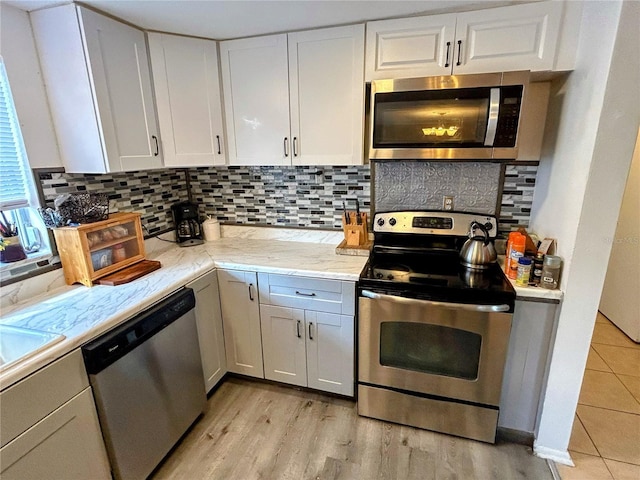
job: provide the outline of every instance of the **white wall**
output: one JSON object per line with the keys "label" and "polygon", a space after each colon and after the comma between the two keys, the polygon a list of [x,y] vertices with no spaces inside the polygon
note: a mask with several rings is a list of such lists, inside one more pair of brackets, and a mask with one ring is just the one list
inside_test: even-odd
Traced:
{"label": "white wall", "polygon": [[640,96],[637,89],[640,84],[640,41],[638,27],[640,16],[640,1],[589,1],[584,3],[583,18],[575,68],[564,84],[556,85],[550,115],[549,128],[558,130],[544,139],[549,142],[547,154],[540,164],[530,226],[535,232],[558,239],[558,252],[564,259],[562,286],[565,293],[554,343],[549,375],[536,441],[534,447],[537,454],[570,464],[567,449],[611,246],[609,239],[613,236],[640,118]]}
{"label": "white wall", "polygon": [[602,313],[636,342],[640,342],[640,284],[640,132],[639,130],[633,156],[631,168],[626,185],[616,229],[615,235],[612,239],[612,249],[599,308]]}
{"label": "white wall", "polygon": [[28,13],[0,2],[0,53],[4,60],[12,91],[28,157],[31,168],[54,167],[62,166],[44,86]]}

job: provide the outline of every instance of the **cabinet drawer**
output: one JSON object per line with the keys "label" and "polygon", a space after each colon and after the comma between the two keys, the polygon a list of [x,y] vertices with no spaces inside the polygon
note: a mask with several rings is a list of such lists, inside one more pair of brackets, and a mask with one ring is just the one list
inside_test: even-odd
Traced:
{"label": "cabinet drawer", "polygon": [[84,389],[89,385],[80,349],[78,349],[30,376],[0,393],[0,415],[2,419],[2,427],[0,431],[0,446],[3,446]]}
{"label": "cabinet drawer", "polygon": [[348,315],[355,315],[355,283],[342,281],[272,274],[260,273],[258,279],[260,303],[265,304]]}

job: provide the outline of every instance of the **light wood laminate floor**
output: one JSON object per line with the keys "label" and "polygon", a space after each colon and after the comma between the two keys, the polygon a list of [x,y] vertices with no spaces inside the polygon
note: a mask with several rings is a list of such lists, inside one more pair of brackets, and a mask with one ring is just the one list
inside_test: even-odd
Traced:
{"label": "light wood laminate floor", "polygon": [[208,400],[208,411],[183,439],[153,475],[153,479],[199,479],[240,480],[263,479],[271,480],[334,479],[488,479],[527,479],[544,480],[553,478],[545,460],[533,456],[530,447],[506,443],[492,445],[357,416],[355,403],[348,400],[282,386],[231,377]]}

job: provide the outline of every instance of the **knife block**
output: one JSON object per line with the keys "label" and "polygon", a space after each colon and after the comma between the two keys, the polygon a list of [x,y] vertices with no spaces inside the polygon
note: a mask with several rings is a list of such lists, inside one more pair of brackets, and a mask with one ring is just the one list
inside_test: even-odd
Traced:
{"label": "knife block", "polygon": [[360,213],[361,224],[357,224],[357,214],[354,212],[349,212],[350,223],[346,224],[344,216],[342,218],[342,222],[345,240],[347,245],[354,246],[365,245],[368,241],[367,214],[365,213]]}

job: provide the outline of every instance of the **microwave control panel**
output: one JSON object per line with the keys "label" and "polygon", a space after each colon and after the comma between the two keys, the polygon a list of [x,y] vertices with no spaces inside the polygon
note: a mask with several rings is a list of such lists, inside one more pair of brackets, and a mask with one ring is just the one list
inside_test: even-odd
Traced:
{"label": "microwave control panel", "polygon": [[516,145],[517,133],[522,101],[523,86],[505,86],[500,88],[500,104],[496,134],[493,147],[513,147]]}

